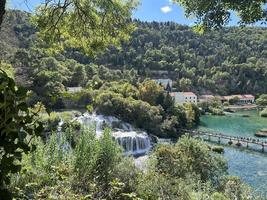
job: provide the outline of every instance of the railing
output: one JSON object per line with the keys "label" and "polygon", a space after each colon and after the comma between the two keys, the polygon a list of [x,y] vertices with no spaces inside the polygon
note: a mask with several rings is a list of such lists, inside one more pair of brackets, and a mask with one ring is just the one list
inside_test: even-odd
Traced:
{"label": "railing", "polygon": [[239,146],[245,145],[248,148],[250,144],[256,145],[261,147],[263,153],[265,149],[265,146],[267,149],[267,141],[254,138],[241,137],[228,135],[220,133],[204,131],[192,130],[184,129],[180,129],[180,131],[187,133],[193,136],[207,136],[209,141],[211,141],[211,138],[218,138],[218,143],[221,143],[221,139],[229,140],[228,141],[228,143],[231,143],[236,142],[236,145]]}

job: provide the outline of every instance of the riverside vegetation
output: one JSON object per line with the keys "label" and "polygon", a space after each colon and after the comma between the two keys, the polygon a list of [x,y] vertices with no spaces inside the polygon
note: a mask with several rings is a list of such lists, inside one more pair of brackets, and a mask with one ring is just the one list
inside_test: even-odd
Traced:
{"label": "riverside vegetation", "polygon": [[111,137],[110,130],[106,130],[100,139],[95,138],[94,128],[89,129],[82,129],[76,137],[75,142],[71,146],[70,142],[73,136],[73,130],[68,129],[63,133],[59,134],[53,133],[46,142],[36,138],[33,142],[38,147],[36,151],[30,154],[23,156],[21,172],[11,176],[11,184],[8,188],[12,191],[17,199],[23,199],[27,198],[36,199],[159,199],[163,198],[176,199],[247,199],[252,199],[249,194],[249,189],[238,178],[227,176],[227,165],[220,155],[212,152],[205,143],[185,136],[181,138],[176,145],[162,145],[157,147],[151,155],[148,168],[144,171],[136,168],[132,158],[122,157],[121,150]]}
{"label": "riverside vegetation", "polygon": [[[220,154],[214,153],[206,144],[199,140],[184,136],[174,145],[158,145],[149,156],[149,164],[146,170],[141,170],[136,168],[131,158],[122,156],[122,151],[112,137],[109,129],[106,129],[100,138],[96,138],[94,127],[87,129],[71,124],[63,126],[62,132],[56,132],[52,122],[57,121],[57,117],[53,117],[46,120],[53,126],[48,126],[49,134],[42,139],[36,137],[29,141],[25,138],[20,138],[22,144],[26,141],[30,147],[36,147],[35,151],[28,153],[21,153],[20,162],[15,164],[21,171],[16,171],[6,172],[4,178],[9,181],[0,182],[2,187],[17,199],[160,199],[164,198],[175,199],[177,198],[182,199],[254,199],[251,195],[248,187],[241,182],[239,178],[227,176],[227,164]],[[12,89],[5,83],[12,80],[6,74],[1,86],[3,86],[7,92]],[[36,106],[27,112],[39,111],[44,109],[41,104],[37,104]],[[25,121],[24,129],[30,131],[32,120]],[[41,119],[39,115],[33,117],[35,123]],[[3,106],[4,109],[9,109],[13,104]],[[0,130],[8,130],[6,126],[2,126]],[[13,152],[2,155],[7,156]],[[65,115],[65,120],[70,116]],[[3,190],[0,195],[4,195]],[[5,141],[9,138],[3,138]]]}

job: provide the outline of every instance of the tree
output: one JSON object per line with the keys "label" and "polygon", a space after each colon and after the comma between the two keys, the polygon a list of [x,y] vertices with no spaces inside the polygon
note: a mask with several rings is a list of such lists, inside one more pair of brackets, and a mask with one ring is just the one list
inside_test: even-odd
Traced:
{"label": "tree", "polygon": [[71,84],[73,86],[84,86],[85,82],[86,84],[87,77],[86,73],[85,68],[83,65],[80,65],[76,66],[72,77]]}
{"label": "tree", "polygon": [[233,11],[237,13],[240,19],[239,24],[244,25],[254,23],[260,21],[267,22],[267,11],[265,7],[266,5],[266,0],[252,0],[250,1],[236,0],[237,1],[227,0],[222,1],[220,0],[174,0],[173,1],[179,4],[184,7],[187,16],[192,16],[197,18],[197,23],[202,30],[209,29],[214,29],[220,28],[228,23],[230,19],[231,11]]}
{"label": "tree", "polygon": [[256,104],[260,106],[267,106],[267,94],[263,94],[256,100]]}
{"label": "tree", "polygon": [[22,158],[22,154],[30,151],[34,149],[34,146],[31,146],[30,139],[42,132],[42,124],[38,122],[34,119],[37,113],[32,113],[25,102],[26,94],[27,90],[21,88],[17,88],[13,79],[9,77],[5,72],[1,70],[0,73],[0,140],[0,194],[1,198],[6,199],[11,199],[10,193],[6,190],[5,185],[10,183],[10,173],[14,173],[19,172],[21,167],[20,162]]}
{"label": "tree", "polygon": [[236,96],[234,97],[230,99],[229,98],[229,103],[232,105],[236,104],[236,102],[237,104],[239,100],[240,100],[238,96]]}
{"label": "tree", "polygon": [[195,139],[188,136],[182,136],[174,146],[170,145],[162,145],[155,149],[155,154],[157,161],[157,167],[160,173],[165,174],[171,178],[184,178],[189,177],[193,178],[198,179],[203,182],[207,182],[211,181],[214,185],[218,185],[219,180],[222,176],[227,174],[227,165],[225,160],[219,155],[214,154],[208,147],[207,145],[201,141]]}
{"label": "tree", "polygon": [[12,65],[5,63],[4,63],[0,61],[0,70],[2,70],[6,72],[9,77],[14,78],[14,70],[12,66]]}
{"label": "tree", "polygon": [[98,0],[94,1],[88,0],[63,0],[65,1],[58,0],[54,1],[46,0],[44,5],[39,7],[36,11],[36,14],[33,20],[40,30],[39,36],[55,48],[59,49],[69,46],[80,49],[89,55],[95,55],[96,52],[105,48],[110,45],[119,45],[122,38],[123,39],[128,39],[130,34],[134,29],[133,23],[130,23],[132,11],[136,5],[136,1],[128,0],[124,1],[120,0]]}
{"label": "tree", "polygon": [[6,0],[1,0],[0,3],[0,30],[1,32],[1,27],[4,17],[5,12]]}
{"label": "tree", "polygon": [[192,87],[192,81],[190,79],[186,78],[181,78],[179,81],[179,87],[181,91],[190,91]]}
{"label": "tree", "polygon": [[139,86],[139,88],[140,96],[141,100],[145,101],[152,105],[156,105],[157,101],[157,100],[160,95],[164,90],[163,87],[158,84],[153,80],[149,80],[144,82]]}

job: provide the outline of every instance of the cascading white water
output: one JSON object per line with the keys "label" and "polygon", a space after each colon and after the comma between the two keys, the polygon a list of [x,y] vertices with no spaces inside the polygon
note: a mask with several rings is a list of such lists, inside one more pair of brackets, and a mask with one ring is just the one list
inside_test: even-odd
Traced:
{"label": "cascading white water", "polygon": [[125,155],[139,155],[144,154],[150,150],[151,146],[151,142],[149,137],[146,132],[141,132],[136,130],[128,123],[123,122],[115,117],[111,116],[106,116],[86,113],[74,119],[86,126],[90,126],[95,123],[96,129],[96,136],[99,137],[102,135],[104,127],[107,126],[111,127],[114,131],[112,134],[115,139],[118,143],[124,150],[125,151]]}
{"label": "cascading white water", "polygon": [[118,132],[114,132],[113,135],[116,140],[119,144],[121,146],[122,146],[125,151],[125,154],[128,155],[137,155],[144,154],[150,150],[151,146],[151,144],[150,139],[146,133],[138,133],[134,131],[127,132],[123,132],[119,131]]}

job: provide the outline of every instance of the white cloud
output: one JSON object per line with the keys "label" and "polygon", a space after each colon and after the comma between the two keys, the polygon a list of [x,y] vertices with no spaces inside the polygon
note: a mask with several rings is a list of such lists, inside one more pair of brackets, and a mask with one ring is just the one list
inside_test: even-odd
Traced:
{"label": "white cloud", "polygon": [[164,13],[168,13],[172,11],[172,8],[169,6],[163,6],[165,7],[161,7],[161,11]]}

